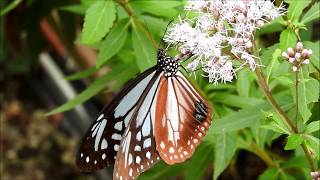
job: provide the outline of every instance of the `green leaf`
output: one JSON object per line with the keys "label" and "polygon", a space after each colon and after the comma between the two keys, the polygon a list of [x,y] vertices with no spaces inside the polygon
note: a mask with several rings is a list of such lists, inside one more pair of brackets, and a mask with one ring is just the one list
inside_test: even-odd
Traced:
{"label": "green leaf", "polygon": [[302,18],[301,23],[302,23],[306,24],[313,21],[317,19],[319,19],[320,15],[320,2],[316,2],[305,14]]}
{"label": "green leaf", "polygon": [[304,137],[306,140],[307,147],[309,151],[310,151],[313,157],[319,160],[320,158],[320,139],[311,135],[304,135]]}
{"label": "green leaf", "polygon": [[92,67],[88,68],[80,72],[70,75],[64,78],[67,80],[73,81],[74,80],[78,80],[89,76],[98,71],[98,70],[100,70],[95,67]]}
{"label": "green leaf", "polygon": [[116,17],[116,10],[114,2],[110,0],[106,1],[95,1],[87,10],[85,15],[83,28],[81,36],[81,42],[85,44],[91,44],[101,40],[109,31],[112,26],[114,21]]}
{"label": "green leaf", "polygon": [[211,144],[207,143],[202,143],[196,150],[196,151],[193,155],[191,160],[188,162],[188,166],[186,168],[185,180],[190,180],[201,179],[201,178],[206,170],[207,170],[209,162],[212,162],[213,152],[213,148]]}
{"label": "green leaf", "polygon": [[311,0],[301,0],[303,1],[297,0],[299,1],[295,0],[286,0],[286,2],[290,4],[288,9],[287,14],[288,19],[292,21],[299,20],[300,15],[301,15],[304,8],[308,6],[309,3],[310,5]]}
{"label": "green leaf", "polygon": [[162,161],[159,161],[154,167],[147,171],[141,174],[138,178],[138,180],[154,180],[165,179],[168,177],[172,177],[178,175],[184,168],[185,166],[184,162],[183,164],[168,165]]}
{"label": "green leaf", "polygon": [[287,49],[287,48],[291,47],[291,48],[295,47],[297,40],[297,38],[293,30],[289,29],[285,29],[287,30],[282,31],[280,35],[280,42],[279,47],[282,51],[286,51]]}
{"label": "green leaf", "polygon": [[263,103],[263,100],[261,99],[256,98],[252,97],[246,97],[240,96],[224,93],[220,93],[218,94],[214,94],[209,96],[209,100],[210,99],[215,103],[220,103],[234,107],[245,108],[250,107]]}
{"label": "green leaf", "polygon": [[312,51],[312,54],[310,58],[310,60],[313,66],[316,66],[319,70],[320,66],[320,41],[313,42],[307,41],[305,41],[303,42],[304,48],[309,49],[313,50]]}
{"label": "green leaf", "polygon": [[67,111],[82,103],[86,101],[93,96],[103,89],[109,84],[105,82],[107,82],[112,80],[115,81],[121,81],[121,85],[122,84],[128,79],[123,79],[123,77],[132,76],[134,75],[135,71],[132,70],[132,68],[127,68],[128,64],[121,64],[121,65],[114,67],[114,68],[111,72],[104,75],[98,78],[86,89],[73,99],[47,113],[46,115],[50,115],[62,112]]}
{"label": "green leaf", "polygon": [[[254,122],[259,120],[260,118],[261,111],[268,111],[272,110],[272,108],[268,101],[267,103],[265,100],[265,102],[249,108],[245,108],[236,112],[230,114],[221,118],[222,119],[214,119],[205,139],[215,135],[216,134],[222,133],[223,131],[228,132],[237,130],[245,128],[251,126]],[[292,107],[293,106],[291,97],[290,97],[286,94],[287,92],[286,93],[279,95],[274,96],[278,99],[278,101],[283,109],[287,109]]]}
{"label": "green leaf", "polygon": [[303,138],[302,134],[292,134],[288,136],[288,139],[284,149],[287,150],[291,150],[295,149],[303,142]]}
{"label": "green leaf", "polygon": [[128,19],[124,19],[122,20],[114,26],[114,27],[103,41],[100,48],[99,49],[100,51],[97,59],[97,63],[96,66],[99,67],[109,60],[110,58],[116,54],[117,54],[124,44],[126,40],[128,32],[127,28],[129,23],[129,21]]}
{"label": "green leaf", "polygon": [[317,102],[319,95],[319,84],[317,80],[310,78],[307,77],[308,75],[306,68],[302,68],[300,73],[299,71],[298,95],[298,102],[299,112],[303,119],[303,122],[306,123],[312,114],[308,106],[309,103],[313,102]]}
{"label": "green leaf", "polygon": [[281,167],[286,168],[305,168],[309,166],[308,163],[308,162],[305,156],[299,156],[295,157],[292,157],[288,160],[284,162],[281,166]]}
{"label": "green leaf", "polygon": [[237,137],[235,132],[228,133],[224,132],[223,133],[219,135],[218,134],[216,138],[215,149],[214,170],[214,175],[213,179],[217,179],[218,177],[223,171],[227,166],[231,160],[235,153],[237,148]]}
{"label": "green leaf", "polygon": [[143,12],[146,12],[157,16],[161,16],[169,18],[171,18],[175,17],[178,13],[177,9],[174,9],[175,7],[183,5],[181,1],[164,0],[164,1],[153,0],[149,0],[147,1],[130,1],[130,3],[134,8]]}
{"label": "green leaf", "polygon": [[88,8],[89,7],[82,4],[73,4],[75,5],[70,5],[59,7],[59,11],[60,10],[71,12],[77,14],[84,15],[86,11]]}
{"label": "green leaf", "polygon": [[143,32],[141,32],[139,27],[137,26],[140,24],[136,23],[138,24],[135,23],[133,27],[132,36],[132,41],[137,63],[140,70],[143,71],[148,68],[154,65],[155,65],[156,61],[156,49],[155,49],[150,41]]}
{"label": "green leaf", "polygon": [[3,16],[19,5],[22,1],[23,0],[14,0],[10,2],[7,6],[3,8],[4,7],[1,7],[0,16]]}
{"label": "green leaf", "polygon": [[280,49],[276,49],[272,55],[272,59],[270,63],[268,65],[266,69],[267,73],[267,82],[269,82],[271,74],[272,75],[276,70],[277,72],[277,69],[280,63],[279,64],[278,58],[279,58],[281,54],[281,50]]}
{"label": "green leaf", "polygon": [[263,113],[266,119],[267,119],[266,124],[261,126],[261,128],[272,130],[272,131],[277,132],[283,134],[290,134],[290,129],[287,124],[285,124],[283,120],[280,118],[278,114],[271,113],[267,113],[265,112]]}
{"label": "green leaf", "polygon": [[268,168],[267,170],[262,173],[259,177],[259,180],[269,180],[278,179],[279,174],[277,169],[275,168]]}
{"label": "green leaf", "polygon": [[309,134],[311,134],[312,133],[320,130],[320,120],[316,121],[314,121],[308,124],[305,129],[304,132],[304,133]]}
{"label": "green leaf", "polygon": [[237,82],[236,87],[237,85],[237,90],[238,94],[242,97],[249,97],[250,87],[251,83],[249,75],[250,71],[249,73],[248,71],[244,69],[244,70],[239,71],[237,77],[238,75],[237,80]]}

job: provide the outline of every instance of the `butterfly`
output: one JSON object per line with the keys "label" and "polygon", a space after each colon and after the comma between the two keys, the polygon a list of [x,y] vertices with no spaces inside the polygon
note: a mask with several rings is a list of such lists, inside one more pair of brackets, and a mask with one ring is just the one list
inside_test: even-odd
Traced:
{"label": "butterfly", "polygon": [[88,130],[83,140],[77,155],[76,163],[80,170],[85,172],[89,172],[101,169],[109,165],[115,164],[113,175],[113,179],[125,180],[128,179],[135,179],[143,172],[150,168],[161,159],[168,164],[173,164],[183,162],[192,155],[206,133],[211,123],[211,109],[208,103],[187,79],[179,69],[179,59],[168,56],[164,49],[159,49],[157,56],[157,64],[139,75],[134,79],[128,82],[120,92],[114,98],[108,106],[102,110],[102,112]]}

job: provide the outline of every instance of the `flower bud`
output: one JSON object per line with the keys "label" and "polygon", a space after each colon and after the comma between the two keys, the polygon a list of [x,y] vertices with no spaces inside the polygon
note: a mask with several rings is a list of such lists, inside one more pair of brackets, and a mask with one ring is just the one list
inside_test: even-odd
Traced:
{"label": "flower bud", "polygon": [[294,56],[294,52],[292,48],[288,48],[287,51],[289,56],[292,57]]}
{"label": "flower bud", "polygon": [[295,59],[298,61],[300,61],[301,55],[301,53],[296,53],[295,55]]}
{"label": "flower bud", "polygon": [[296,66],[293,66],[292,69],[295,73],[298,69]]}
{"label": "flower bud", "polygon": [[309,58],[312,54],[312,50],[310,48],[308,51],[308,56]]}
{"label": "flower bud", "polygon": [[301,63],[305,64],[309,64],[310,63],[309,59],[306,59]]}
{"label": "flower bud", "polygon": [[295,61],[295,58],[289,58],[289,62],[292,63]]}
{"label": "flower bud", "polygon": [[261,20],[257,20],[256,22],[256,26],[259,27],[263,26],[264,24],[265,23]]}
{"label": "flower bud", "polygon": [[303,44],[300,42],[299,41],[296,45],[296,52],[301,52],[303,48]]}
{"label": "flower bud", "polygon": [[289,55],[285,52],[282,52],[282,57],[286,59],[289,59]]}
{"label": "flower bud", "polygon": [[245,17],[241,12],[236,18],[238,22],[242,23],[243,21],[244,23]]}
{"label": "flower bud", "polygon": [[301,53],[301,57],[304,59],[308,58],[309,57],[309,53],[307,49],[303,49]]}

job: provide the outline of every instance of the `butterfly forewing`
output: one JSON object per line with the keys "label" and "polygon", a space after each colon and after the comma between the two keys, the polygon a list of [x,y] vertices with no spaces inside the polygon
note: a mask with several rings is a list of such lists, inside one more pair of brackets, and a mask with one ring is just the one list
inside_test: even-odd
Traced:
{"label": "butterfly forewing", "polygon": [[115,160],[122,136],[129,123],[136,109],[137,104],[142,94],[152,79],[155,75],[156,71],[156,67],[153,67],[141,74],[136,78],[132,81],[128,83],[102,112],[91,126],[87,132],[83,140],[77,155],[76,165],[83,171],[88,172],[100,169],[104,167],[109,164],[113,164]]}
{"label": "butterfly forewing", "polygon": [[124,180],[129,179],[134,179],[141,173],[148,169],[152,166],[159,160],[159,156],[156,150],[156,144],[154,135],[155,107],[156,103],[155,101],[157,94],[159,84],[160,76],[155,76],[154,80],[149,85],[139,101],[137,106],[137,110],[134,112],[128,128],[127,128],[125,132],[122,140],[120,144],[120,148],[118,152],[114,170],[114,179],[120,179]]}
{"label": "butterfly forewing", "polygon": [[155,124],[155,135],[158,153],[164,161],[169,164],[179,163],[184,161],[192,155],[196,148],[200,143],[211,123],[211,111],[208,104],[194,88],[181,72],[177,72],[176,76],[162,79],[160,83],[159,94],[157,101],[156,115]]}

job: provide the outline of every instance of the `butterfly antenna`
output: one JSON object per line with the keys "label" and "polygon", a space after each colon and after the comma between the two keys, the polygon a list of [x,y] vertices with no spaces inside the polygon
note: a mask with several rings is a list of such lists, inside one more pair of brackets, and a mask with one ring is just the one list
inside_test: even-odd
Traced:
{"label": "butterfly antenna", "polygon": [[[164,37],[167,31],[169,26],[174,20],[171,20],[166,27],[166,28],[162,36],[161,41],[163,45],[165,44],[164,39]],[[169,47],[165,48],[168,49],[168,48]]]}

